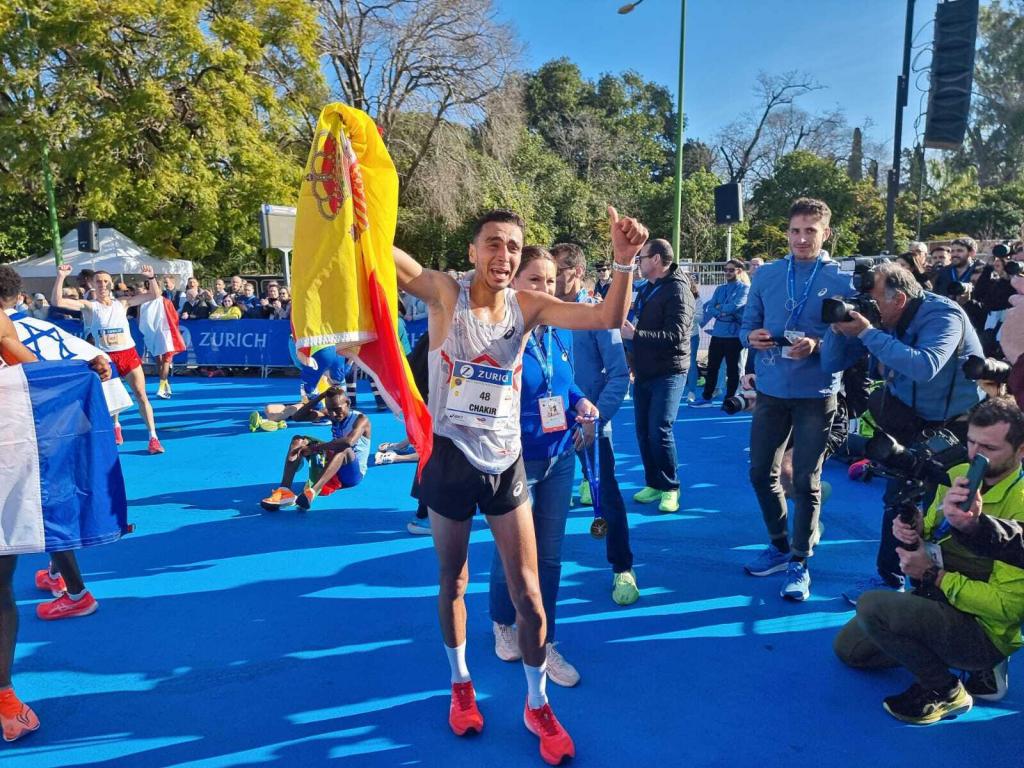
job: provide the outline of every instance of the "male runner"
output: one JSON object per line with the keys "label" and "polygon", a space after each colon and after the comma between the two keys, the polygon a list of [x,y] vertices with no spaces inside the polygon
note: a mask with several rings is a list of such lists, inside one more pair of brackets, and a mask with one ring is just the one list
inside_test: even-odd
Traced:
{"label": "male runner", "polygon": [[[63,285],[72,268],[67,264],[58,266],[58,274],[51,293],[51,305],[67,309],[81,311],[83,325],[87,336],[92,335],[96,346],[109,355],[120,376],[128,382],[135,395],[139,410],[149,430],[149,454],[164,453],[164,449],[158,440],[152,408],[147,398],[142,364],[130,332],[126,311],[127,307],[138,306],[152,300],[162,299],[152,267],[144,266],[141,273],[147,278],[148,291],[125,299],[114,298],[112,276],[104,271],[98,271],[93,275],[92,285],[96,296],[95,300],[83,300],[67,298],[63,296]],[[114,419],[115,442],[120,445],[124,441],[117,415]]]}
{"label": "male runner", "polygon": [[[604,302],[594,305],[565,303],[542,292],[515,292],[509,286],[520,262],[525,226],[521,217],[510,211],[491,211],[478,220],[467,253],[475,269],[471,282],[463,286],[447,274],[422,268],[412,257],[396,248],[394,252],[399,286],[428,304],[429,354],[429,406],[434,422],[434,450],[422,470],[419,500],[427,505],[440,566],[438,611],[445,648],[451,668],[452,692],[448,724],[458,736],[484,727],[465,659],[467,563],[472,517],[478,506],[485,515],[505,568],[509,591],[517,612],[518,640],[528,684],[524,723],[540,740],[540,754],[553,766],[575,755],[574,742],[552,713],[546,694],[545,616],[540,593],[532,515],[521,454],[519,423],[521,361],[525,339],[538,324],[571,329],[620,328],[629,304],[632,264],[647,238],[647,229],[632,218],[622,218],[609,206],[610,229],[615,260],[613,282]],[[541,402],[542,409],[562,404],[559,398],[556,403]]]}

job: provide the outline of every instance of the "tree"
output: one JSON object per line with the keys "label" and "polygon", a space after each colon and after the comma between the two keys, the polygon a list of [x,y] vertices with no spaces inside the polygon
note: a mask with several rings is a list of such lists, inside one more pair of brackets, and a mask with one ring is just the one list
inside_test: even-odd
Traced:
{"label": "tree", "polygon": [[979,8],[979,30],[980,43],[975,66],[973,109],[965,146],[956,158],[960,168],[977,167],[980,185],[989,186],[1012,181],[1024,170],[1024,0],[995,0]]}
{"label": "tree", "polygon": [[[54,167],[59,215],[65,226],[85,217],[110,223],[160,255],[190,258],[207,267],[230,268],[252,260],[258,241],[256,213],[261,202],[288,203],[294,199],[310,140],[309,118],[324,98],[313,45],[317,30],[315,15],[301,0],[235,0],[218,4],[193,0],[167,4],[134,0],[51,0],[45,8],[29,7],[29,27],[7,7],[0,14],[0,204],[32,212],[30,220],[44,220],[46,210],[40,182],[39,161],[42,144],[47,142]],[[22,238],[3,258],[17,257],[48,248],[44,227],[27,242]]]}
{"label": "tree", "polygon": [[[393,151],[404,159],[397,167],[405,186],[416,176],[445,123],[469,124],[483,120],[485,100],[503,86],[520,52],[510,25],[499,22],[492,0],[316,0],[323,26],[321,45],[344,101],[373,115]],[[422,130],[408,136],[399,130],[403,115],[410,113],[428,116]]]}
{"label": "tree", "polygon": [[860,181],[863,177],[863,165],[864,161],[863,152],[863,143],[862,132],[860,128],[854,128],[850,153],[847,164],[847,175],[854,181]]}

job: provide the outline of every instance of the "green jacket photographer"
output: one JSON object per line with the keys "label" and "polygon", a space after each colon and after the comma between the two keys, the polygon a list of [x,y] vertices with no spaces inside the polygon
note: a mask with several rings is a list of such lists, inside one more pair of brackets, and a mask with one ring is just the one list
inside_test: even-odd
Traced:
{"label": "green jacket photographer", "polygon": [[[1008,657],[1024,645],[1020,629],[1024,614],[1024,570],[999,561],[979,556],[953,535],[953,531],[948,526],[937,542],[942,550],[945,574],[938,587],[953,607],[974,616],[994,645]],[[1004,479],[983,494],[982,499],[984,514],[997,518],[1024,521],[1024,473],[1017,473]],[[924,517],[924,538],[929,541],[943,523],[942,500],[948,488],[942,487]],[[969,464],[961,464],[949,472],[951,480],[966,475]]]}

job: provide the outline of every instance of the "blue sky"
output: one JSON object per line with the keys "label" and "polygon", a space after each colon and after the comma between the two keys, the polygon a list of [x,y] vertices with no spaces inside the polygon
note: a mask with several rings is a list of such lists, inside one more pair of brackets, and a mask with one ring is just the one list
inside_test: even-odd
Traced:
{"label": "blue sky", "polygon": [[[686,19],[685,104],[688,137],[710,140],[721,127],[755,104],[753,88],[758,72],[779,73],[794,69],[810,73],[825,89],[804,97],[799,103],[808,111],[841,106],[852,125],[860,125],[867,117],[874,123],[869,135],[891,147],[896,81],[901,66],[906,3],[898,0],[689,0]],[[676,93],[680,0],[646,0],[630,14],[622,17],[615,11],[625,0],[495,0],[502,16],[514,24],[526,48],[524,65],[529,69],[563,55],[577,63],[587,78],[632,69]],[[931,45],[936,0],[917,0],[914,19],[915,45]],[[913,142],[915,117],[924,105],[913,86],[905,116],[904,146]],[[918,66],[927,66],[931,54],[923,52]],[[927,86],[926,74],[922,72],[921,86]]]}

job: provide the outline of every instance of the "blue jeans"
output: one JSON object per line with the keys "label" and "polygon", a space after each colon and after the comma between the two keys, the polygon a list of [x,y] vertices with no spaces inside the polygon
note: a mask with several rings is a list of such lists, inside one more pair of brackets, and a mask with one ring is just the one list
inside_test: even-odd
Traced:
{"label": "blue jeans", "polygon": [[689,362],[690,366],[686,378],[683,394],[685,396],[691,393],[697,394],[697,384],[699,377],[699,369],[697,363],[697,356],[699,351],[700,339],[700,334],[691,335],[690,355]]}
{"label": "blue jeans", "polygon": [[645,475],[645,486],[664,492],[678,490],[677,457],[673,429],[682,396],[686,373],[678,373],[635,382],[634,410],[637,440]]}
{"label": "blue jeans", "polygon": [[793,491],[794,511],[792,551],[795,556],[811,557],[818,535],[818,520],[820,512],[820,477],[828,436],[836,406],[836,395],[823,398],[777,398],[758,392],[750,433],[750,480],[757,496],[769,537],[773,543],[789,541],[788,512],[786,500],[779,480],[782,461],[791,435],[793,448]]}
{"label": "blue jeans", "polygon": [[[624,501],[615,474],[615,461],[610,424],[606,424],[597,442],[599,462],[599,491],[597,499],[599,512],[607,524],[606,543],[606,557],[615,574],[630,570],[633,565],[633,555],[630,548],[628,521]],[[587,481],[591,481],[582,452],[579,457],[584,470],[584,476]],[[588,450],[592,461],[594,452],[592,445]]]}
{"label": "blue jeans", "polygon": [[[561,551],[570,503],[575,469],[575,453],[568,452],[549,460],[532,460],[524,462],[531,499],[537,550],[539,578],[543,605],[547,620],[547,634],[545,642],[553,642],[555,635],[555,612],[562,565]],[[516,622],[516,610],[509,595],[506,577],[500,554],[495,546],[491,566],[489,596],[491,620],[500,624],[511,625]]]}

